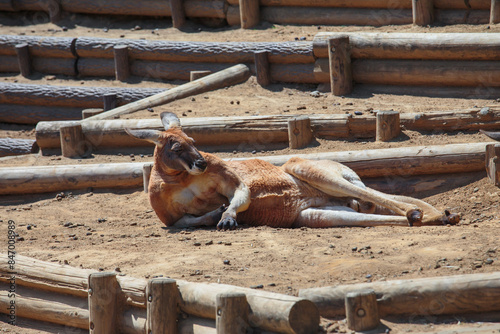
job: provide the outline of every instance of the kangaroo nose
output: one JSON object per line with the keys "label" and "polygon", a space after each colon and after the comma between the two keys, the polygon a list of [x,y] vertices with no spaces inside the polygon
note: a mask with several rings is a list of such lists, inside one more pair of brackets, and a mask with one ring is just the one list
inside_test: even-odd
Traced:
{"label": "kangaroo nose", "polygon": [[196,160],[194,164],[196,168],[200,169],[201,170],[205,170],[207,166],[207,162],[203,159],[200,159]]}

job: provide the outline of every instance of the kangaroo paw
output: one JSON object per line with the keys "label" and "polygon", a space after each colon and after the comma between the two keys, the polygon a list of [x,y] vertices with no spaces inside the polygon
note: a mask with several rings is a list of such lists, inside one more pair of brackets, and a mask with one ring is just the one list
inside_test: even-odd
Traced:
{"label": "kangaroo paw", "polygon": [[422,221],[423,217],[423,213],[422,211],[418,209],[413,209],[415,210],[412,210],[407,213],[407,217],[409,225],[409,226],[413,226],[415,224],[420,224]]}

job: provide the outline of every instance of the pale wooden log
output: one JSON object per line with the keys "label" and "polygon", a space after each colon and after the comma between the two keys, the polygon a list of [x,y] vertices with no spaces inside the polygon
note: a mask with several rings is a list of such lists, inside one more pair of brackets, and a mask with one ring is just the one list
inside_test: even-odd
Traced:
{"label": "pale wooden log", "polygon": [[412,0],[412,6],[413,24],[415,25],[424,26],[432,24],[434,21],[434,7],[433,0]]}
{"label": "pale wooden log", "polygon": [[27,43],[23,43],[15,46],[18,61],[19,69],[21,73],[22,76],[27,77],[31,74],[31,67],[32,69],[31,60],[28,44]]}
{"label": "pale wooden log", "polygon": [[240,83],[248,79],[250,72],[249,68],[245,65],[236,65],[232,67],[197,80],[171,89],[163,93],[160,93],[155,95],[103,113],[89,118],[86,120],[100,120],[115,117],[151,107],[164,104],[179,99],[217,89]]}
{"label": "pale wooden log", "polygon": [[347,293],[345,297],[345,309],[348,328],[357,332],[375,329],[379,325],[380,321],[378,311],[377,298],[375,292],[372,290],[364,290],[360,291],[355,291]]}
{"label": "pale wooden log", "polygon": [[89,154],[91,149],[89,145],[86,141],[83,133],[81,124],[78,123],[74,123],[60,128],[61,147],[62,155],[69,158],[80,158],[85,156]]}
{"label": "pale wooden log", "polygon": [[183,3],[181,0],[170,0],[170,5],[173,27],[178,29],[182,27],[185,23],[186,21],[186,17],[184,8]]}
{"label": "pale wooden log", "polygon": [[216,329],[218,334],[244,334],[248,332],[250,328],[248,321],[249,307],[245,293],[221,293],[216,296]]}
{"label": "pale wooden log", "polygon": [[240,14],[240,24],[242,29],[248,29],[253,27],[259,24],[260,18],[260,7],[259,0],[239,0]]}
{"label": "pale wooden log", "polygon": [[205,70],[203,71],[190,71],[190,81],[193,81],[211,74],[213,73],[210,71]]}
{"label": "pale wooden log", "polygon": [[[204,62],[233,63],[254,63],[254,53],[258,51],[268,51],[270,63],[314,63],[312,42],[223,42],[219,43],[211,42],[150,41],[129,39],[112,39],[81,37],[76,40],[76,52],[80,58],[113,58],[113,52],[109,45],[127,44],[129,48],[129,56],[136,60],[147,60],[167,62],[191,62],[195,63]],[[0,46],[2,40],[0,35]]]}
{"label": "pale wooden log", "polygon": [[266,21],[271,23],[284,24],[315,25],[349,25],[372,26],[399,25],[412,23],[412,13],[410,9],[385,10],[383,9],[379,11],[380,15],[374,15],[374,9],[342,8],[299,7],[261,7],[261,21]]}
{"label": "pale wooden log", "polygon": [[490,20],[490,24],[495,24],[500,23],[500,1],[498,0],[491,0]]}
{"label": "pale wooden log", "polygon": [[114,93],[108,93],[103,96],[103,111],[107,111],[113,109],[117,107],[117,95]]}
{"label": "pale wooden log", "polygon": [[115,79],[121,81],[125,81],[129,78],[130,74],[130,70],[128,50],[128,46],[123,44],[119,45],[115,45],[113,49],[114,56],[115,72]]}
{"label": "pale wooden log", "polygon": [[272,83],[271,72],[270,74],[269,55],[269,51],[258,51],[254,53],[255,71],[258,85],[259,84],[262,86],[266,86]]}
{"label": "pale wooden log", "polygon": [[117,94],[117,105],[123,105],[162,92],[166,91],[166,89],[158,88],[127,88],[105,87],[82,87],[43,85],[4,83],[0,83],[0,104],[17,104],[21,105],[26,104],[44,106],[58,106],[88,108],[102,108],[103,101],[102,97],[107,94]]}
{"label": "pale wooden log", "polygon": [[164,333],[175,334],[178,332],[177,328],[178,306],[179,308],[180,299],[179,292],[177,288],[176,281],[172,279],[162,278],[149,280],[148,282],[146,291],[147,301],[147,312],[146,333]]}
{"label": "pale wooden log", "polygon": [[500,144],[490,144],[486,146],[486,156],[485,158],[487,175],[492,184],[496,186],[500,187],[500,158],[499,160],[500,152]]}
{"label": "pale wooden log", "polygon": [[332,93],[337,96],[347,95],[352,92],[353,85],[351,63],[350,48],[349,37],[339,37],[328,40],[329,54],[330,82]]}
{"label": "pale wooden log", "polygon": [[401,133],[400,118],[400,113],[396,111],[378,111],[376,117],[376,141],[388,141],[396,137]]}
{"label": "pale wooden log", "polygon": [[314,302],[318,307],[322,316],[327,317],[345,316],[344,300],[347,293],[364,289],[373,289],[378,297],[379,316],[410,314],[416,316],[420,315],[427,316],[500,311],[500,305],[497,301],[500,297],[500,271],[492,273],[462,275],[401,280],[385,281],[328,287],[305,289],[299,291],[299,296],[306,298]]}
{"label": "pale wooden log", "polygon": [[15,168],[0,168],[0,193],[5,194],[20,194],[54,192],[58,191],[93,188],[95,189],[106,188],[138,188],[142,187],[142,163],[132,163],[130,164],[107,164],[101,165],[97,164],[81,165],[51,166],[37,166],[23,169]]}
{"label": "pale wooden log", "polygon": [[89,108],[91,109],[86,109],[82,110],[82,119],[85,119],[95,115],[98,114],[102,113],[105,110],[101,108]]}
{"label": "pale wooden log", "polygon": [[144,192],[147,193],[149,192],[149,184],[151,172],[153,165],[154,164],[144,164],[143,169],[143,182]]}
{"label": "pale wooden log", "polygon": [[343,36],[349,36],[351,48],[351,54],[353,58],[377,59],[408,59],[457,60],[500,60],[500,33],[491,33],[487,34],[479,33],[391,33],[357,32],[353,33],[345,32],[321,32],[315,35],[313,42],[314,55],[319,58],[328,58],[328,39]]}
{"label": "pale wooden log", "polygon": [[490,19],[490,10],[450,10],[436,9],[434,13],[435,22],[441,25],[449,25],[468,24],[472,25],[483,24],[488,24]]}
{"label": "pale wooden log", "polygon": [[111,334],[118,333],[118,296],[119,288],[115,273],[106,272],[90,273],[88,287],[89,298],[88,296],[89,314],[89,326],[91,334]]}
{"label": "pale wooden log", "polygon": [[35,140],[29,139],[7,138],[0,138],[0,157],[9,156],[28,154],[34,153],[38,152],[38,146]]}
{"label": "pale wooden log", "polygon": [[305,116],[301,116],[299,117],[290,119],[288,122],[288,127],[289,147],[292,149],[298,149],[303,148],[309,145],[313,138],[313,132],[311,128],[311,123],[309,117]]}
{"label": "pale wooden log", "polygon": [[[16,317],[21,318],[21,317],[58,324],[64,325],[70,328],[73,327],[85,329],[89,329],[89,312],[87,308],[87,301],[84,299],[51,292],[51,293],[30,289],[17,285],[15,289],[15,313]],[[8,314],[10,303],[13,299],[9,297],[8,287],[5,283],[0,283],[0,313]]]}
{"label": "pale wooden log", "polygon": [[75,54],[73,54],[74,48],[71,46],[76,42],[76,38],[62,37],[32,36],[24,36],[2,35],[0,38],[0,55],[16,55],[15,47],[17,44],[28,43],[31,57],[50,58],[76,58]]}

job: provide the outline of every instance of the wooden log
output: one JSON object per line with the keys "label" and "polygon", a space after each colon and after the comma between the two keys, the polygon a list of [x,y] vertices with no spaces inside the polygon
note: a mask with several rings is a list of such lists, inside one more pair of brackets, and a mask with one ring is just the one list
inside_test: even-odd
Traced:
{"label": "wooden log", "polygon": [[19,44],[27,43],[30,50],[30,54],[32,57],[47,58],[76,58],[76,54],[74,52],[74,45],[76,42],[77,38],[61,37],[33,36],[24,36],[2,35],[0,37],[0,55],[16,55],[15,46]]}
{"label": "wooden log", "polygon": [[105,110],[101,108],[89,108],[91,109],[86,109],[82,110],[82,119],[85,119],[95,115],[98,114],[102,113]]}
{"label": "wooden log", "polygon": [[259,0],[239,0],[240,16],[240,24],[242,29],[248,29],[253,27],[259,24],[260,18],[260,7]]}
{"label": "wooden log", "polygon": [[19,73],[19,66],[17,56],[1,56],[0,54],[0,72],[3,73]]}
{"label": "wooden log", "polygon": [[179,333],[186,334],[217,334],[216,328],[216,324],[212,319],[208,319],[190,316],[186,319],[179,321],[179,325],[178,329]]}
{"label": "wooden log", "polygon": [[207,70],[203,70],[205,71],[190,71],[190,80],[188,81],[193,81],[199,79],[208,75],[212,74],[212,72]]}
{"label": "wooden log", "polygon": [[269,51],[257,51],[254,55],[255,70],[257,82],[259,84],[262,86],[267,86],[272,83],[272,79],[270,70],[269,59]]}
{"label": "wooden log", "polygon": [[[359,0],[354,2],[346,0],[311,0],[306,3],[300,0],[260,0],[260,4],[263,6],[293,6],[316,7],[337,7],[360,8],[404,8],[411,9],[411,0],[395,0],[391,1],[385,0]],[[239,4],[238,0],[228,0],[229,5],[237,5]]]}
{"label": "wooden log", "polygon": [[189,62],[198,63],[202,62],[231,63],[254,63],[254,53],[258,51],[269,51],[269,62],[274,63],[314,63],[313,49],[311,42],[224,42],[220,43],[210,42],[151,41],[127,39],[110,39],[82,37],[75,41],[76,52],[80,58],[104,58],[109,59],[113,58],[113,52],[110,46],[122,44],[128,45],[130,58],[136,60],[147,60],[167,62]]}
{"label": "wooden log", "polygon": [[13,4],[13,0],[2,0],[4,1],[0,1],[0,11],[16,11],[16,10]]}
{"label": "wooden log", "polygon": [[440,10],[435,10],[435,22],[441,25],[452,25],[465,24],[474,25],[485,24],[489,24],[490,16],[490,10],[444,10]]}
{"label": "wooden log", "polygon": [[500,307],[498,300],[500,296],[500,272],[425,278],[405,280],[396,280],[318,288],[304,289],[299,291],[299,296],[306,298],[314,302],[318,307],[322,316],[327,317],[343,316],[345,312],[344,301],[347,293],[364,289],[373,289],[378,297],[378,305],[380,316],[409,314],[415,316],[421,315],[428,316],[499,311]]}
{"label": "wooden log", "polygon": [[433,0],[412,0],[412,6],[413,24],[415,25],[424,26],[432,24],[434,21],[434,7]]}
{"label": "wooden log", "polygon": [[375,329],[379,325],[380,321],[378,311],[377,298],[375,292],[372,290],[365,290],[361,291],[355,291],[347,293],[345,297],[345,309],[348,328],[357,332]]}
{"label": "wooden log", "polygon": [[401,9],[391,10],[383,9],[377,10],[369,9],[347,8],[332,8],[310,7],[261,7],[261,21],[266,21],[271,23],[284,24],[315,25],[346,25],[377,26],[394,25],[411,24],[412,20],[412,14],[410,9]]}
{"label": "wooden log", "polygon": [[31,58],[29,52],[29,48],[27,43],[22,43],[15,46],[20,71],[22,76],[26,77],[30,76],[31,72]]}
{"label": "wooden log", "polygon": [[352,58],[373,59],[418,59],[441,60],[500,60],[500,33],[485,34],[479,33],[441,33],[437,34],[429,33],[387,33],[359,32],[354,33],[344,32],[321,32],[315,35],[313,43],[314,55],[319,58],[328,58],[328,39],[343,36],[349,36],[351,48],[351,54]]}
{"label": "wooden log", "polygon": [[352,91],[353,86],[350,51],[349,37],[339,37],[337,38],[333,38],[328,41],[329,53],[330,82],[332,93],[337,96],[349,95]]}
{"label": "wooden log", "polygon": [[35,140],[31,139],[7,138],[0,138],[0,157],[17,155],[30,154],[38,152],[38,146]]}
{"label": "wooden log", "polygon": [[147,312],[146,333],[169,333],[174,334],[178,332],[177,328],[178,326],[177,321],[180,299],[179,292],[177,288],[176,281],[172,279],[162,278],[149,280],[148,282],[146,291],[147,301]]}
{"label": "wooden log", "polygon": [[218,334],[247,334],[250,328],[248,320],[249,307],[245,293],[221,293],[216,296],[216,329]]}
{"label": "wooden log", "polygon": [[376,141],[388,141],[396,137],[398,137],[401,131],[400,120],[400,116],[399,112],[395,111],[378,111],[376,117]]}
{"label": "wooden log", "polygon": [[143,182],[144,192],[147,193],[149,192],[149,184],[151,172],[153,165],[154,164],[144,164],[143,167]]}
{"label": "wooden log", "polygon": [[[480,61],[476,62],[464,61],[400,60],[384,60],[358,59],[353,61],[352,66],[353,80],[357,83],[376,85],[410,85],[437,86],[465,86],[496,87],[500,87],[500,70],[498,70],[500,62],[496,61]],[[328,82],[330,75],[326,70],[328,67],[326,64],[327,60],[321,58],[316,61],[314,72],[315,78],[318,82]]]}
{"label": "wooden log", "polygon": [[500,144],[490,144],[486,146],[486,154],[485,159],[487,175],[492,184],[500,188],[500,158],[499,160],[500,152]]}
{"label": "wooden log", "polygon": [[399,86],[377,85],[360,85],[360,89],[368,91],[372,94],[382,94],[401,95],[420,96],[450,98],[456,97],[457,98],[471,98],[490,99],[494,99],[498,96],[500,96],[500,89],[492,87],[452,87],[444,86],[437,88],[429,86],[419,86],[403,85]]}
{"label": "wooden log", "polygon": [[115,93],[108,93],[103,96],[103,111],[107,111],[113,109],[117,107],[117,94]]}
{"label": "wooden log", "polygon": [[122,81],[126,81],[130,75],[130,70],[128,50],[128,46],[123,44],[114,46],[113,50],[114,54],[115,70],[115,76],[116,80]]}
{"label": "wooden log", "polygon": [[240,64],[197,80],[171,89],[165,92],[129,104],[88,118],[87,120],[99,120],[116,117],[120,115],[126,114],[150,107],[160,105],[186,97],[229,86],[240,83],[248,79],[250,72],[248,67]]}
{"label": "wooden log", "polygon": [[81,108],[45,106],[20,105],[16,104],[0,104],[0,122],[23,124],[36,124],[42,121],[52,121],[77,120],[81,119]]}
{"label": "wooden log", "polygon": [[185,24],[186,20],[185,11],[184,12],[183,2],[180,0],[170,0],[170,6],[172,19],[173,27],[179,29]]}
{"label": "wooden log", "polygon": [[288,122],[288,127],[289,147],[292,149],[298,149],[306,147],[309,145],[313,138],[313,133],[311,127],[311,123],[309,117],[305,116],[301,116],[299,117],[290,119]]}
{"label": "wooden log", "polygon": [[41,106],[56,106],[88,108],[102,108],[103,100],[103,96],[107,94],[116,94],[117,98],[117,105],[124,105],[147,97],[162,92],[166,91],[166,89],[158,88],[127,88],[105,87],[82,87],[42,85],[8,83],[0,83],[0,104],[15,104],[22,105],[27,104]]}
{"label": "wooden log", "polygon": [[76,68],[77,61],[73,58],[46,58],[34,57],[32,60],[32,67],[35,72],[38,72],[48,74],[60,75],[75,76],[77,75]]}
{"label": "wooden log", "polygon": [[[77,65],[77,71],[81,77],[115,77],[115,63],[113,59],[105,59],[83,58],[79,58]],[[132,71],[132,63],[131,65],[131,71],[132,75],[136,75]]]}
{"label": "wooden log", "polygon": [[491,0],[490,22],[490,24],[495,24],[500,23],[500,1],[498,0]]}
{"label": "wooden log", "polygon": [[88,292],[89,294],[88,300],[89,310],[89,326],[91,334],[111,334],[118,333],[118,294],[119,288],[115,273],[106,272],[90,273],[88,286],[89,288]]}
{"label": "wooden log", "polygon": [[437,9],[454,9],[475,10],[479,9],[482,10],[488,10],[490,7],[490,0],[470,0],[466,2],[451,0],[434,0],[434,7]]}
{"label": "wooden log", "polygon": [[[81,298],[52,292],[47,292],[26,288],[17,284],[15,291],[15,315],[18,319],[22,317],[41,321],[64,325],[68,328],[74,327],[88,330],[89,326],[88,318],[89,314],[86,300]],[[12,298],[9,297],[9,286],[4,283],[0,283],[0,313],[9,314]]]}
{"label": "wooden log", "polygon": [[86,141],[83,133],[81,124],[76,122],[60,128],[61,147],[62,155],[69,158],[81,158],[89,155],[91,151],[91,145]]}

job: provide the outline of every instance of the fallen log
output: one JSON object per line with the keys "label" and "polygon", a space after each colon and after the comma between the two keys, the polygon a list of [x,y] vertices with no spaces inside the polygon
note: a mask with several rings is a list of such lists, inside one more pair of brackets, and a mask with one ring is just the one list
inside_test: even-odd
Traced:
{"label": "fallen log", "polygon": [[64,86],[0,83],[0,104],[38,105],[43,106],[77,107],[81,109],[103,107],[103,99],[106,94],[115,94],[117,105],[124,105],[143,98],[166,91],[166,89],[160,88],[126,88],[104,87],[86,87]]}
{"label": "fallen log", "polygon": [[[468,144],[456,144],[437,146],[424,146],[371,150],[273,156],[258,157],[275,165],[281,165],[294,156],[315,160],[323,159],[337,161],[351,167],[361,178],[380,177],[395,177],[400,176],[423,175],[484,171],[485,150],[487,143],[472,143]],[[23,169],[8,167],[0,168],[0,195],[7,195],[52,192],[64,190],[94,188],[124,188],[141,187],[143,182],[143,163],[125,163],[123,164],[101,164],[23,167]],[[232,161],[246,160],[248,158],[231,158]]]}
{"label": "fallen log", "polygon": [[[496,87],[500,87],[500,62],[496,61],[479,61],[475,62],[452,60],[448,61],[444,60],[402,60],[356,59],[352,61],[352,75],[354,82],[363,84],[382,85],[404,85],[445,86],[463,86]],[[324,58],[319,58],[315,64],[315,77],[318,82],[327,83],[330,81],[330,76],[328,63],[328,59]]]}
{"label": "fallen log", "polygon": [[314,55],[319,58],[328,58],[328,40],[335,37],[348,36],[350,41],[352,58],[365,59],[417,59],[440,60],[500,60],[500,33],[485,34],[481,33],[397,33],[349,32],[321,32],[315,35],[313,42]]}
{"label": "fallen log", "polygon": [[4,138],[0,138],[0,157],[18,155],[29,154],[38,152],[38,146],[35,140],[31,139],[24,139]]}
{"label": "fallen log", "polygon": [[179,99],[217,89],[240,83],[248,79],[250,72],[249,68],[245,65],[240,64],[226,69],[199,79],[171,89],[165,92],[157,94],[147,98],[102,113],[85,119],[84,122],[91,120],[99,120],[116,117],[120,115],[131,113],[143,109],[167,103]]}
{"label": "fallen log", "polygon": [[255,52],[262,51],[269,52],[269,63],[313,63],[314,59],[312,46],[312,42],[227,42],[223,43],[201,42],[152,41],[125,39],[110,39],[81,37],[76,40],[75,49],[80,58],[113,58],[113,47],[119,45],[127,45],[130,59],[169,62],[191,62],[208,63],[212,62],[221,63],[253,63]]}
{"label": "fallen log", "polygon": [[475,313],[500,311],[500,305],[498,301],[500,297],[500,272],[476,274],[388,281],[328,287],[305,289],[299,291],[299,296],[306,298],[314,302],[320,310],[320,314],[325,317],[345,316],[345,297],[347,293],[367,289],[373,289],[377,295],[379,312],[381,316],[395,315],[430,316],[452,314]]}
{"label": "fallen log", "polygon": [[[251,325],[262,329],[284,333],[310,333],[316,330],[319,323],[319,315],[316,308],[310,301],[292,296],[221,284],[213,284],[195,283],[176,280],[180,293],[181,301],[180,306],[181,310],[188,314],[214,320],[216,316],[216,297],[219,293],[232,292],[241,292],[246,295],[250,308],[249,320]],[[26,257],[16,254],[16,283],[20,286],[28,286],[34,289],[68,294],[81,296],[88,288],[88,275],[93,271],[86,269],[81,269],[63,266]],[[133,306],[146,308],[146,280],[117,276],[118,282],[122,290],[131,291],[130,284],[140,295],[135,299],[141,303]],[[9,282],[10,277],[7,263],[0,263],[0,282]],[[124,300],[129,302],[126,294]]]}
{"label": "fallen log", "polygon": [[[275,115],[267,116],[188,118],[180,119],[185,133],[194,138],[199,146],[214,146],[237,145],[241,144],[258,146],[273,143],[284,143],[288,141],[287,122],[298,115]],[[423,113],[408,113],[400,115],[401,124],[408,130],[427,131],[467,131],[483,129],[497,129],[500,121],[500,111],[495,108],[490,108],[487,114],[480,113],[481,108],[474,108],[465,110],[449,111],[435,111]],[[160,119],[144,119],[142,120],[111,120],[82,122],[82,130],[87,140],[97,149],[101,148],[138,147],[152,147],[152,144],[138,140],[130,136],[125,132],[124,128],[139,129],[152,129],[163,130]],[[318,138],[366,138],[375,137],[376,129],[376,117],[371,115],[365,116],[354,116],[343,114],[309,115],[314,136]],[[43,150],[60,148],[60,141],[59,130],[68,123],[60,120],[59,122],[38,122],[36,129],[36,137],[38,145]]]}

